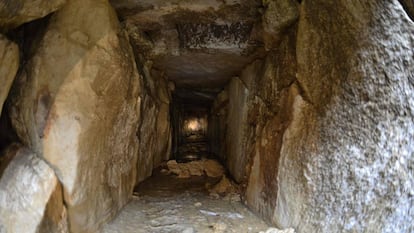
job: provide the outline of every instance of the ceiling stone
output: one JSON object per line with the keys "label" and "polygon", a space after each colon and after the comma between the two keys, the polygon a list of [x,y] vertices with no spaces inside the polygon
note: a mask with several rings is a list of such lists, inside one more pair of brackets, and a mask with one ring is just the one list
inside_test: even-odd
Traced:
{"label": "ceiling stone", "polygon": [[261,4],[255,1],[239,0],[230,1],[198,0],[189,1],[179,0],[111,0],[112,5],[116,8],[119,17],[125,26],[138,53],[143,55],[145,59],[153,61],[153,68],[164,71],[170,80],[174,81],[178,87],[194,87],[199,88],[224,86],[231,77],[238,75],[242,68],[264,54],[263,44],[259,35],[257,26],[261,17]]}

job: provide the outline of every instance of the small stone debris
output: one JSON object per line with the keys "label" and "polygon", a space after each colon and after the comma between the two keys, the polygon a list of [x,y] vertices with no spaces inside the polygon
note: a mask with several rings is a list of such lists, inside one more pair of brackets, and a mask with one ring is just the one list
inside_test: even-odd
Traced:
{"label": "small stone debris", "polygon": [[168,172],[177,175],[178,178],[188,178],[192,176],[201,176],[206,175],[206,176],[215,178],[223,176],[225,171],[224,167],[218,162],[215,160],[205,159],[203,160],[193,161],[186,163],[179,163],[175,160],[171,160],[167,162]]}
{"label": "small stone debris", "polygon": [[235,202],[241,201],[240,195],[240,191],[238,186],[227,178],[224,174],[223,176],[219,183],[218,183],[212,187],[208,188],[209,194],[209,196],[213,199],[217,199],[221,197],[225,200]]}

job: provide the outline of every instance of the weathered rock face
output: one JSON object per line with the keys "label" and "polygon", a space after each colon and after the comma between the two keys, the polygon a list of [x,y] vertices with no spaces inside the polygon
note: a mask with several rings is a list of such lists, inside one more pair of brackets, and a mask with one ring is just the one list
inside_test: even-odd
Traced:
{"label": "weathered rock face", "polygon": [[68,231],[66,210],[63,203],[61,186],[52,169],[32,152],[26,148],[22,147],[11,149],[15,153],[14,158],[3,174],[0,180],[0,232],[11,233],[27,232],[28,233],[59,232],[63,233]]}
{"label": "weathered rock face", "polygon": [[229,92],[228,117],[227,120],[226,149],[227,153],[226,164],[230,172],[235,180],[240,183],[245,178],[246,166],[248,161],[246,157],[247,156],[245,151],[247,142],[245,137],[248,125],[247,124],[247,111],[248,113],[247,99],[249,91],[239,78],[235,76],[231,81],[228,88]]}
{"label": "weathered rock face", "polygon": [[14,127],[21,140],[51,164],[63,186],[64,200],[67,205],[69,222],[71,232],[95,232],[102,223],[110,219],[128,200],[135,184],[138,143],[137,133],[140,116],[140,100],[139,96],[140,80],[133,57],[133,53],[126,35],[119,27],[115,12],[105,0],[71,1],[52,17],[47,30],[34,57],[26,65],[22,74],[17,81],[16,93],[13,97],[11,113]]}
{"label": "weathered rock face", "polygon": [[0,1],[0,28],[13,28],[18,26],[22,24],[36,19],[41,18],[57,10],[63,6],[66,2],[66,0],[20,0],[6,1]]}
{"label": "weathered rock face", "polygon": [[0,33],[0,65],[1,63],[0,70],[0,115],[1,115],[4,102],[7,97],[12,84],[18,69],[19,65],[19,51],[18,46],[14,43],[10,41],[2,35]]}
{"label": "weathered rock face", "polygon": [[[229,98],[226,137],[227,164],[229,168],[230,172],[237,182],[247,183],[249,173],[252,160],[256,155],[263,165],[253,168],[257,170],[251,172],[260,172],[260,181],[250,185],[249,190],[259,193],[274,193],[272,187],[276,186],[275,180],[277,172],[277,164],[283,132],[288,120],[289,108],[286,102],[289,95],[287,89],[295,80],[296,67],[295,52],[295,33],[291,32],[287,36],[278,40],[282,41],[277,49],[273,52],[269,53],[264,61],[258,60],[245,68],[239,78],[234,78],[229,85]],[[262,207],[255,206],[254,208],[258,210],[263,210]],[[263,198],[269,201],[273,198]],[[266,200],[264,206],[269,205]]]}
{"label": "weathered rock face", "polygon": [[279,185],[277,201],[274,218],[282,227],[293,226],[299,232],[413,232],[414,180],[413,176],[414,148],[412,142],[414,138],[414,92],[413,25],[397,1],[368,1],[360,2],[319,0],[303,2],[299,24],[297,48],[298,68],[298,79],[305,92],[294,100],[293,120],[284,135],[278,174]]}
{"label": "weathered rock face", "polygon": [[249,98],[249,102],[248,124],[251,126],[247,134],[249,143],[247,149],[249,162],[251,167],[248,167],[248,177],[246,193],[246,198],[247,204],[265,218],[274,222],[273,217],[273,212],[276,204],[278,185],[278,170],[283,134],[288,125],[291,118],[292,106],[294,100],[294,96],[297,95],[298,89],[294,83],[296,71],[295,40],[295,33],[291,32],[288,36],[285,36],[279,46],[277,53],[270,53],[263,64],[258,63],[253,66],[246,69],[242,77],[248,85],[253,95]]}
{"label": "weathered rock face", "polygon": [[266,9],[262,17],[263,37],[266,49],[269,50],[276,47],[277,48],[280,42],[288,31],[292,24],[296,22],[299,17],[299,6],[298,1],[294,0],[264,0],[263,3]]}
{"label": "weathered rock face", "polygon": [[[258,61],[247,67],[239,78],[233,80],[229,87],[229,112],[227,134],[228,164],[232,175],[240,182],[247,184],[246,201],[249,206],[280,227],[293,227],[299,232],[413,232],[412,217],[414,197],[412,169],[414,148],[410,143],[414,136],[414,111],[412,105],[414,99],[413,40],[413,26],[398,1],[384,1],[353,3],[347,1],[331,2],[322,0],[302,3],[296,47],[294,33],[287,35],[275,52],[270,52],[264,62]],[[331,25],[326,25],[332,18],[332,14],[337,16]]]}
{"label": "weathered rock face", "polygon": [[170,120],[169,107],[171,100],[171,95],[167,80],[159,73],[155,72],[150,73],[149,67],[144,67],[144,82],[145,88],[142,93],[142,100],[141,111],[143,115],[140,122],[138,135],[139,139],[139,150],[137,166],[137,175],[136,184],[142,181],[147,177],[151,176],[153,168],[158,167],[162,161],[168,160],[171,154],[172,132]]}

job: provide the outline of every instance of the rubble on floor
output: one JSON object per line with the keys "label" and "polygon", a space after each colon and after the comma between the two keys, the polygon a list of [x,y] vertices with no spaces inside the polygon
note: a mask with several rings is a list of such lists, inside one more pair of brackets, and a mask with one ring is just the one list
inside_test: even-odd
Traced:
{"label": "rubble on floor", "polygon": [[192,176],[201,176],[205,175],[209,177],[214,177],[214,178],[223,176],[224,172],[224,167],[220,163],[215,160],[207,159],[193,161],[186,163],[179,163],[175,160],[171,160],[167,162],[168,171],[173,174],[177,175],[179,179],[180,178],[188,178]]}

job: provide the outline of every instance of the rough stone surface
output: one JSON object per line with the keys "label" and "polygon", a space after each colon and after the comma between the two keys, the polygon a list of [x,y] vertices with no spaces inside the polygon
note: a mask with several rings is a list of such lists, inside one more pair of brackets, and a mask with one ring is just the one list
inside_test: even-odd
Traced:
{"label": "rough stone surface", "polygon": [[247,98],[249,91],[239,78],[235,76],[231,81],[228,88],[229,92],[229,98],[227,122],[226,145],[227,145],[226,150],[227,151],[226,164],[233,178],[238,182],[242,182],[245,176],[247,161],[245,149],[245,145],[247,144],[245,135],[247,130],[247,113],[248,109],[247,102]]}
{"label": "rough stone surface", "polygon": [[64,200],[67,205],[70,228],[71,232],[96,232],[101,224],[112,218],[122,206],[128,202],[135,184],[138,147],[137,131],[140,118],[140,80],[127,36],[119,27],[116,14],[106,0],[74,0],[67,4],[53,16],[36,53],[26,66],[17,81],[16,93],[13,97],[11,113],[14,127],[21,140],[43,158],[52,166],[63,186]]}
{"label": "rough stone surface", "polygon": [[265,231],[258,232],[261,233],[295,233],[295,230],[292,228],[290,228],[282,230],[275,228],[270,228]]}
{"label": "rough stone surface", "polygon": [[263,35],[263,39],[267,50],[277,47],[278,43],[284,36],[284,35],[291,25],[297,21],[299,17],[299,6],[298,1],[294,0],[264,0],[263,2],[266,9],[262,17]]}
{"label": "rough stone surface", "polygon": [[223,199],[231,199],[231,197],[236,197],[237,201],[240,201],[239,190],[238,186],[231,181],[224,175],[223,175],[220,181],[212,187],[208,189],[210,196],[213,196],[215,194],[219,194],[219,195],[227,197]]}
{"label": "rough stone surface", "polygon": [[260,19],[258,10],[260,5],[257,1],[242,0],[230,1],[213,1],[207,0],[185,1],[153,1],[141,0],[135,1],[121,0],[110,1],[115,7],[131,37],[134,44],[147,60],[153,60],[155,68],[164,70],[168,77],[181,87],[219,87],[224,85],[246,65],[260,55],[262,46],[255,34],[255,26]]}
{"label": "rough stone surface", "polygon": [[[226,158],[230,173],[238,183],[247,183],[249,179],[254,179],[248,177],[251,171],[251,164],[254,159],[260,159],[254,165],[254,173],[260,176],[250,185],[249,190],[263,196],[253,198],[249,201],[255,200],[255,204],[251,203],[251,207],[267,218],[271,218],[272,206],[274,207],[275,196],[273,191],[276,187],[277,166],[283,133],[289,118],[289,93],[286,89],[295,81],[296,69],[295,46],[295,34],[292,30],[280,40],[280,45],[263,60],[258,60],[248,66],[241,72],[241,77],[233,79],[228,88],[229,97],[226,136]],[[247,195],[253,196],[253,192]],[[257,202],[263,202],[260,206]]]}
{"label": "rough stone surface", "polygon": [[13,28],[18,26],[22,24],[36,19],[41,18],[57,10],[63,6],[66,2],[66,0],[15,0],[11,1],[7,0],[2,0],[0,3],[0,28]]}
{"label": "rough stone surface", "polygon": [[[297,232],[413,232],[414,180],[413,174],[414,158],[414,148],[412,142],[414,138],[414,81],[414,61],[413,56],[414,26],[398,1],[331,1],[319,0],[302,2],[298,33],[297,51],[298,63],[298,80],[305,92],[295,98],[292,121],[284,135],[278,177],[279,185],[277,201],[274,217],[281,227],[294,227]],[[337,16],[332,21],[332,15]]]}
{"label": "rough stone surface", "polygon": [[151,176],[153,168],[157,167],[164,161],[168,160],[170,156],[172,137],[169,109],[171,100],[171,95],[167,80],[160,73],[154,72],[149,72],[150,68],[147,66],[143,68],[144,85],[145,87],[142,92],[142,100],[141,111],[143,115],[140,122],[139,131],[139,150],[137,166],[137,177],[136,182],[137,184],[146,178]]}
{"label": "rough stone surface", "polygon": [[66,210],[63,204],[61,186],[52,169],[44,161],[40,159],[31,151],[23,147],[13,150],[16,155],[5,171],[0,180],[0,232],[5,233],[16,233],[25,232],[29,233],[48,232],[58,232],[62,233],[69,232],[67,222]]}
{"label": "rough stone surface", "polygon": [[1,82],[0,89],[0,115],[1,115],[4,102],[7,97],[12,84],[17,72],[19,65],[19,51],[18,46],[14,43],[10,41],[4,36],[0,34],[0,84]]}
{"label": "rough stone surface", "polygon": [[282,143],[283,134],[289,123],[291,117],[293,97],[298,91],[296,85],[291,85],[295,82],[296,68],[295,43],[295,33],[292,32],[283,38],[276,52],[269,53],[265,61],[254,64],[243,72],[242,78],[245,82],[252,93],[247,102],[249,106],[248,117],[248,123],[250,125],[247,135],[249,143],[246,150],[249,155],[248,157],[250,166],[248,171],[249,176],[247,181],[246,196],[247,205],[268,220],[274,223],[273,212],[276,204],[278,185],[277,181],[279,160]]}

